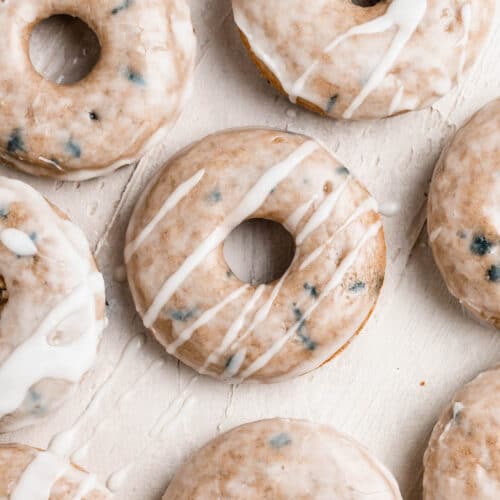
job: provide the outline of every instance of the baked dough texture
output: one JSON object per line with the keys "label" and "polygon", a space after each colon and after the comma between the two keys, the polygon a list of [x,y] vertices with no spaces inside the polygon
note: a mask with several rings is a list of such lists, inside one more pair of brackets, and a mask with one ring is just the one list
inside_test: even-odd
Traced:
{"label": "baked dough texture", "polygon": [[111,493],[98,483],[96,477],[63,459],[58,457],[51,453],[19,444],[0,445],[0,498],[8,500],[76,500],[108,500],[112,498]]}
{"label": "baked dough texture", "polygon": [[458,392],[442,414],[433,431],[424,459],[424,500],[498,500],[500,496],[500,367],[483,373]]}
{"label": "baked dough texture", "polygon": [[104,279],[97,269],[84,234],[61,212],[29,185],[0,176],[0,312],[0,432],[12,431],[37,422],[60,405],[94,363],[105,322]]}
{"label": "baked dough texture", "polygon": [[431,186],[428,208],[428,228],[430,241],[435,260],[451,293],[469,310],[477,317],[500,328],[500,99],[489,104],[481,110],[462,128],[442,155],[434,174]]}
{"label": "baked dough texture", "polygon": [[380,118],[428,107],[451,90],[478,57],[491,29],[496,4],[495,0],[404,0],[374,1],[328,0],[233,0],[234,17],[246,46],[263,75],[279,90],[292,100],[314,111],[334,118],[357,119]]}
{"label": "baked dough texture", "polygon": [[[150,149],[162,140],[176,119],[190,91],[196,47],[189,11],[185,0],[89,0],[82,2],[71,0],[17,0],[0,3],[0,30],[2,37],[0,48],[1,73],[0,84],[0,159],[28,173],[70,180],[81,180],[105,174],[139,159]],[[32,30],[39,22],[56,14],[65,14],[78,17],[93,29],[101,43],[101,55],[96,67],[82,80],[73,84],[63,85],[46,80],[34,69],[29,57],[29,41]]]}
{"label": "baked dough texture", "polygon": [[[147,326],[171,354],[201,373],[233,382],[246,380],[272,382],[303,374],[325,363],[341,350],[362,327],[375,306],[384,278],[386,250],[383,230],[376,202],[343,164],[315,141],[304,136],[273,130],[244,129],[224,132],[207,137],[172,159],[146,189],[135,209],[128,228],[125,255],[129,282],[137,309]],[[296,244],[295,257],[285,274],[274,282],[255,286],[241,282],[230,270],[223,257],[223,242],[232,230],[246,219],[269,219],[282,224],[290,233]]]}
{"label": "baked dough texture", "polygon": [[289,499],[304,500],[308,499],[377,500],[398,500],[402,498],[395,480],[388,470],[360,444],[330,427],[298,420],[272,419],[247,424],[234,429],[220,436],[195,453],[177,473],[162,500],[197,500],[212,498],[228,500],[284,500]]}

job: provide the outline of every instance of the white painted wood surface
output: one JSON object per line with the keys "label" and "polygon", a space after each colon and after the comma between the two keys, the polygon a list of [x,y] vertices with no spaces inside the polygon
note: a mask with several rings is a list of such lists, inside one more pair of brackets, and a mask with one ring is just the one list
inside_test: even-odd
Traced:
{"label": "white painted wood surface", "polygon": [[[107,281],[109,326],[105,333],[98,364],[66,406],[43,425],[0,438],[0,442],[18,441],[45,448],[51,436],[69,426],[83,411],[95,391],[110,373],[128,339],[145,332],[120,271],[125,228],[133,205],[148,180],[169,156],[179,149],[209,133],[228,127],[261,125],[288,129],[317,137],[333,150],[371,190],[380,202],[397,201],[403,208],[396,217],[384,220],[389,250],[386,286],[380,304],[365,330],[345,353],[324,368],[294,381],[268,386],[247,385],[232,387],[196,375],[167,356],[151,337],[136,358],[121,368],[112,384],[108,386],[99,413],[84,420],[78,441],[84,443],[92,436],[87,454],[79,461],[104,480],[113,472],[132,463],[128,479],[118,497],[123,500],[158,499],[178,466],[194,450],[219,433],[244,422],[275,416],[304,418],[333,425],[364,443],[395,473],[405,498],[420,499],[422,456],[436,417],[456,389],[479,372],[500,362],[500,334],[469,319],[446,290],[434,264],[422,230],[425,220],[426,194],[433,167],[445,143],[472,113],[500,94],[500,24],[497,17],[495,32],[480,62],[457,90],[429,110],[380,121],[354,123],[332,122],[290,105],[261,79],[245,53],[232,20],[229,0],[190,0],[199,46],[194,95],[165,144],[142,161],[137,168],[127,167],[109,177],[81,183],[65,183],[29,177],[0,166],[0,174],[19,178],[35,186],[72,216],[89,237]],[[117,404],[119,397],[154,363],[149,373],[142,378],[129,397]],[[162,414],[165,426],[161,437],[150,432]]]}

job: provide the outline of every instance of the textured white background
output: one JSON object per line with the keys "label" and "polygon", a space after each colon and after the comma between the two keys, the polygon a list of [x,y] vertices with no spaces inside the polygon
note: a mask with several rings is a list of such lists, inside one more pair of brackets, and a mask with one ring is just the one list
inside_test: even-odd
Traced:
{"label": "textured white background", "polygon": [[[118,497],[124,500],[159,499],[178,465],[194,450],[219,433],[241,423],[276,416],[304,418],[333,425],[364,443],[395,473],[405,499],[419,499],[422,470],[422,456],[435,418],[456,389],[476,374],[500,361],[500,334],[471,321],[448,294],[432,260],[424,232],[426,195],[433,168],[444,144],[473,112],[500,93],[500,23],[496,20],[496,29],[482,58],[458,89],[431,109],[381,121],[357,123],[333,122],[294,107],[262,81],[243,49],[231,16],[230,0],[190,0],[199,48],[194,95],[163,147],[141,162],[137,168],[127,167],[109,177],[82,183],[65,183],[26,177],[0,165],[0,173],[27,181],[64,209],[86,232],[107,280],[109,326],[105,333],[97,365],[68,404],[43,425],[0,438],[1,442],[17,441],[45,447],[51,435],[71,425],[112,370],[129,338],[145,331],[134,310],[127,285],[113,278],[115,268],[121,264],[124,233],[132,206],[147,181],[172,153],[204,135],[227,127],[260,125],[283,128],[317,137],[330,147],[371,190],[380,202],[399,201],[403,210],[394,218],[385,220],[389,252],[386,284],[381,302],[368,326],[344,354],[325,367],[299,379],[278,385],[232,387],[195,375],[166,355],[149,336],[145,347],[125,362],[105,391],[100,411],[85,418],[77,441],[84,444],[98,423],[105,422],[91,441],[87,458],[81,463],[105,480],[110,473],[133,462],[127,482]],[[125,401],[117,405],[117,399],[153,361],[159,361]],[[165,409],[167,426],[161,438],[148,436],[151,428]]]}

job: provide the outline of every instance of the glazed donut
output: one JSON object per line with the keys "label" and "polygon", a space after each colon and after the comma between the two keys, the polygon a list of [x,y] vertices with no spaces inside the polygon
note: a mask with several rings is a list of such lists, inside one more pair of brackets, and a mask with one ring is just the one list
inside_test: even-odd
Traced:
{"label": "glazed donut", "polygon": [[1,277],[0,334],[0,432],[12,431],[36,422],[59,406],[93,364],[105,321],[104,281],[97,269],[85,236],[66,216],[27,184],[0,176],[0,273]]}
{"label": "glazed donut", "polygon": [[292,100],[316,112],[336,118],[355,119],[380,118],[429,106],[452,89],[464,73],[478,57],[492,24],[495,0],[313,0],[305,2],[301,0],[233,0],[234,17],[246,46],[263,75],[279,90]]}
{"label": "glazed donut", "polygon": [[[0,159],[28,173],[72,180],[81,180],[105,174],[137,160],[164,138],[166,132],[176,119],[189,91],[194,67],[195,41],[188,8],[184,0],[147,0],[139,2],[128,0],[90,0],[83,2],[71,0],[17,0],[13,2],[0,2],[0,31],[3,35],[0,50],[2,73],[0,82]],[[67,14],[84,20],[96,33],[102,47],[100,60],[88,76],[77,83],[62,85],[44,79],[32,66],[29,55],[29,41],[32,30],[41,21],[56,14]]]}
{"label": "glazed donut", "polygon": [[236,500],[279,499],[322,499],[333,498],[347,500],[393,500],[402,498],[395,480],[390,472],[360,444],[330,427],[299,420],[274,419],[255,422],[238,427],[218,437],[196,453],[178,472],[168,487],[163,500],[190,500],[212,498],[223,498]]}
{"label": "glazed donut", "polygon": [[462,128],[442,155],[434,174],[431,186],[428,208],[428,228],[430,242],[436,263],[442,274],[451,293],[476,316],[500,328],[500,116],[500,99],[479,111],[466,126]]}
{"label": "glazed donut", "polygon": [[[303,374],[328,361],[361,329],[374,307],[384,279],[386,250],[383,230],[376,202],[359,182],[351,176],[347,168],[316,142],[304,136],[272,130],[231,130],[208,137],[172,159],[145,191],[134,210],[128,229],[125,257],[129,282],[137,309],[147,326],[171,354],[201,373],[232,381],[252,380],[270,382]],[[269,219],[283,225],[295,239],[296,251],[291,265],[278,281],[257,286],[243,283],[232,273],[223,257],[223,244],[226,237],[243,221],[254,218]]]}
{"label": "glazed donut", "polygon": [[498,500],[500,496],[500,371],[500,367],[482,374],[456,394],[451,405],[445,409],[434,429],[424,459],[424,500]]}
{"label": "glazed donut", "polygon": [[18,444],[0,445],[0,498],[16,500],[110,500],[112,497],[110,492],[102,486],[98,484],[96,476],[89,474],[80,468],[49,452]]}

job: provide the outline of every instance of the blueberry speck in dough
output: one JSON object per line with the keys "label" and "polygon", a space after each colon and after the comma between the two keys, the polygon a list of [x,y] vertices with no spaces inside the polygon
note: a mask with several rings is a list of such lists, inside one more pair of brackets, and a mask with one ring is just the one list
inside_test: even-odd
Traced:
{"label": "blueberry speck in dough", "polygon": [[270,446],[274,448],[279,449],[289,445],[293,442],[292,441],[290,437],[287,433],[281,433],[272,437],[269,441]]}
{"label": "blueberry speck in dough", "polygon": [[0,208],[0,218],[2,219],[6,219],[8,216],[8,209],[2,208]]}
{"label": "blueberry speck in dough", "polygon": [[92,111],[90,113],[89,111],[89,116],[92,121],[97,121],[99,120],[99,116],[96,112]]}
{"label": "blueberry speck in dough", "polygon": [[484,235],[475,235],[472,241],[470,248],[471,252],[479,256],[483,256],[491,252],[492,246],[493,248],[493,243],[487,239]]}
{"label": "blueberry speck in dough", "polygon": [[488,280],[494,283],[500,283],[500,265],[493,265],[488,269],[487,274],[487,276]]}
{"label": "blueberry speck in dough", "polygon": [[189,310],[175,310],[170,312],[170,316],[173,320],[185,322],[194,317],[196,311],[195,309],[191,309]]}
{"label": "blueberry speck in dough", "polygon": [[304,285],[304,289],[309,292],[309,293],[312,297],[317,298],[318,296],[319,295],[317,290],[316,287],[309,283],[305,283]]}
{"label": "blueberry speck in dough", "polygon": [[17,151],[26,152],[26,151],[23,139],[21,135],[21,129],[17,128],[11,134],[9,140],[7,144],[7,151],[13,153]]}
{"label": "blueberry speck in dough", "polygon": [[115,15],[131,6],[132,5],[134,0],[124,0],[120,5],[112,9],[112,12],[111,10],[112,15]]}
{"label": "blueberry speck in dough", "polygon": [[346,176],[350,175],[350,172],[348,168],[344,166],[340,167],[339,166],[336,170],[337,174],[341,175],[345,175]]}
{"label": "blueberry speck in dough", "polygon": [[326,112],[329,113],[331,112],[336,103],[339,96],[337,93],[330,98],[326,107]]}
{"label": "blueberry speck in dough", "polygon": [[66,148],[67,152],[71,154],[74,158],[80,158],[81,156],[81,148],[77,143],[72,140],[69,140],[66,144]]}
{"label": "blueberry speck in dough", "polygon": [[222,195],[219,189],[217,188],[215,189],[209,193],[208,197],[208,201],[211,203],[217,203],[221,201],[222,199]]}
{"label": "blueberry speck in dough", "polygon": [[366,288],[366,284],[364,282],[360,281],[357,281],[350,285],[349,290],[350,291],[354,293],[358,293],[362,291]]}
{"label": "blueberry speck in dough", "polygon": [[130,68],[127,68],[126,72],[126,76],[129,81],[139,86],[143,86],[145,85],[145,81],[142,75],[135,71]]}

